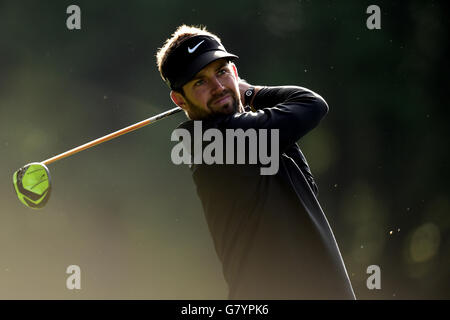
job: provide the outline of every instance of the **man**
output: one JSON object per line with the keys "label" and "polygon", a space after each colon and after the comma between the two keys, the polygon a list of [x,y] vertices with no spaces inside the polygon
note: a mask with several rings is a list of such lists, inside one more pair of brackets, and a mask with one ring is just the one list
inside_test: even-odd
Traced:
{"label": "man", "polygon": [[355,298],[340,252],[329,224],[317,200],[317,188],[307,162],[296,143],[301,137],[314,128],[328,111],[328,106],[320,96],[305,88],[293,86],[278,87],[252,86],[239,78],[235,63],[237,56],[226,51],[218,37],[205,29],[182,25],[157,53],[157,64],[162,77],[171,89],[170,96],[174,103],[183,109],[190,120],[183,123],[178,127],[194,132],[195,120],[202,121],[202,130],[213,128],[223,132],[232,129],[259,129],[278,130],[279,171],[272,175],[262,175],[259,169],[262,164],[213,164],[197,163],[191,167],[193,176],[217,253],[222,264],[225,280],[229,285],[229,299],[351,299]]}

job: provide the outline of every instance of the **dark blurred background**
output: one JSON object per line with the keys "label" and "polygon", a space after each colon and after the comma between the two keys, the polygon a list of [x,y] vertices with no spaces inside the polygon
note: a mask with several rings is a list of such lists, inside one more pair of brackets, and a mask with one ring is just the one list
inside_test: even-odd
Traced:
{"label": "dark blurred background", "polygon": [[[299,142],[308,160],[319,185],[319,199],[333,228],[357,296],[361,299],[450,299],[450,217],[448,155],[448,14],[441,1],[327,1],[261,0],[216,2],[206,1],[0,1],[0,299],[225,299],[227,290],[188,167],[173,165],[170,158],[172,129],[187,118],[180,114],[50,165],[53,183],[53,195],[42,211],[29,210],[18,201],[12,187],[12,172],[26,163],[42,160],[173,107],[167,89],[157,72],[154,55],[165,40],[181,23],[206,25],[210,31],[219,35],[228,50],[240,56],[237,66],[241,77],[256,85],[301,85],[322,94],[330,106],[330,113],[317,128]],[[81,291],[66,289],[66,267],[73,264],[81,266]],[[68,30],[66,9],[71,3],[81,7],[81,30]],[[381,30],[368,30],[366,9],[371,3],[381,7]],[[370,290],[366,287],[367,269],[371,264],[381,267],[381,290]]]}

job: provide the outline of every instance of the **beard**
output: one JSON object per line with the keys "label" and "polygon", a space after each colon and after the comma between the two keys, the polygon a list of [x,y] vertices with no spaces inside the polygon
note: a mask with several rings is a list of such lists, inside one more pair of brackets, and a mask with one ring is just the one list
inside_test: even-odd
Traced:
{"label": "beard", "polygon": [[[225,114],[232,114],[238,112],[239,108],[239,103],[238,99],[235,94],[232,90],[226,89],[220,94],[214,96],[207,102],[207,106],[209,110],[210,110],[214,113]],[[217,105],[216,102],[222,98],[229,96],[231,101],[221,105]]]}
{"label": "beard", "polygon": [[[204,110],[204,108],[194,103],[188,98],[185,95],[184,97],[189,106],[192,115],[197,119],[203,119],[211,116],[212,115],[220,114],[227,115],[236,113],[240,111],[240,101],[233,90],[226,89],[222,92],[212,97],[207,102],[206,107],[211,113]],[[217,104],[217,100],[218,100],[227,96],[231,97],[228,102],[223,104]]]}

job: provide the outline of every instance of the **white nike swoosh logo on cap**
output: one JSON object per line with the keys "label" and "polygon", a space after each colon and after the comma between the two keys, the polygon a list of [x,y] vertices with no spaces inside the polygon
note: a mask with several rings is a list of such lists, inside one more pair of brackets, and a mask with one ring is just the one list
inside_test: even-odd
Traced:
{"label": "white nike swoosh logo on cap", "polygon": [[188,51],[189,53],[193,53],[205,40],[203,40],[200,42],[194,47],[192,49],[188,47]]}

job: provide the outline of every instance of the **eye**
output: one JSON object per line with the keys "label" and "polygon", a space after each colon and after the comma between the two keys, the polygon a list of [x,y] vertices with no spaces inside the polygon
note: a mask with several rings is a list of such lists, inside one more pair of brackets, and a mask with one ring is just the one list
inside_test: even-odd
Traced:
{"label": "eye", "polygon": [[194,84],[194,86],[197,86],[195,87],[202,85],[204,82],[204,80],[200,79],[201,80],[197,80]]}
{"label": "eye", "polygon": [[229,71],[225,68],[223,68],[218,71],[218,75],[222,75],[227,73]]}

